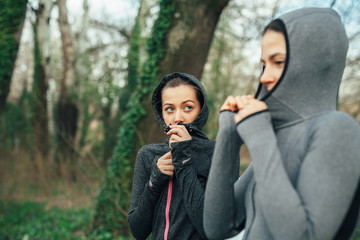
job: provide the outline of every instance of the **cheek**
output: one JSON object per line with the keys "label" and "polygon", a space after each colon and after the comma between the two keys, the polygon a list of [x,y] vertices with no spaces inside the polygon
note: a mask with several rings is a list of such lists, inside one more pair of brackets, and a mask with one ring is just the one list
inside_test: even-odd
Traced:
{"label": "cheek", "polygon": [[169,125],[171,122],[171,120],[168,114],[164,111],[163,110],[162,115],[163,119],[166,125]]}
{"label": "cheek", "polygon": [[194,121],[199,113],[200,113],[200,110],[195,110],[197,111],[192,111],[188,116],[186,120],[186,123],[190,123]]}
{"label": "cheek", "polygon": [[276,72],[274,72],[275,78],[276,78],[275,81],[276,82],[279,80],[283,72],[284,68],[278,68],[280,67],[274,69],[276,69]]}

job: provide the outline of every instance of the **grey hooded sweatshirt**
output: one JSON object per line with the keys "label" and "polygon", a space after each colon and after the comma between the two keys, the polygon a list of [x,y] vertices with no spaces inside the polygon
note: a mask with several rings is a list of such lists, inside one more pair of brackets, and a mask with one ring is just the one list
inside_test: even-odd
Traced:
{"label": "grey hooded sweatshirt", "polygon": [[[207,120],[209,112],[206,94],[202,85],[194,76],[183,73],[174,73],[164,77],[154,91],[152,99],[152,103],[155,114],[158,119],[165,128],[166,126],[161,114],[161,92],[165,84],[170,80],[177,77],[190,80],[194,83],[201,89],[204,101],[201,111],[193,122],[185,125],[191,128],[190,134],[193,138],[189,141],[177,142],[171,144],[172,148],[170,150],[168,142],[170,138],[164,143],[146,145],[140,149],[137,155],[135,166],[129,214],[128,220],[132,234],[137,239],[145,239],[152,233],[152,239],[177,239],[181,240],[192,239],[206,239],[203,227],[203,206],[205,187],[208,175],[215,142],[208,139],[201,131]],[[156,164],[158,159],[171,150],[172,156],[172,160],[175,168],[173,178],[169,180],[169,176],[161,173]]]}
{"label": "grey hooded sweatshirt", "polygon": [[[344,68],[348,45],[348,40],[342,23],[337,13],[331,9],[307,8],[290,12],[281,16],[276,20],[283,26],[287,49],[287,58],[284,71],[276,86],[269,93],[261,83],[256,97],[267,104],[269,110],[250,115],[237,124],[234,123],[234,113],[227,111],[221,112],[218,135],[205,195],[204,220],[204,228],[209,239],[222,239],[233,236],[245,228],[244,239],[255,240],[312,240],[349,239],[356,224],[359,212],[360,145],[360,129],[358,123],[349,115],[336,111],[337,95]],[[242,144],[246,144],[251,154],[252,163],[234,185],[227,177],[236,163],[236,157]]]}

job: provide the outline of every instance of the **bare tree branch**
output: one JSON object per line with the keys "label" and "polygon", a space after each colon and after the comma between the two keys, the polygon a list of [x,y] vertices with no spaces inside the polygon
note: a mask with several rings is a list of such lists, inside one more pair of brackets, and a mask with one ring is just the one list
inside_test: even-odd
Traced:
{"label": "bare tree branch", "polygon": [[337,0],[333,0],[331,4],[330,5],[330,6],[332,9],[335,4],[336,4]]}
{"label": "bare tree branch", "polygon": [[98,27],[114,31],[116,31],[122,35],[124,37],[129,40],[131,34],[128,29],[122,28],[120,27],[115,25],[104,22],[103,22],[96,20],[91,20],[90,22],[94,25]]}

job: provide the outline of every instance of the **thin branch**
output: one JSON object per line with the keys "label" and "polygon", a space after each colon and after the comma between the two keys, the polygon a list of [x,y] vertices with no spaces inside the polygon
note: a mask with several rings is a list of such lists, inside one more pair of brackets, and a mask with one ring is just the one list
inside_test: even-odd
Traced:
{"label": "thin branch", "polygon": [[357,32],[353,34],[353,35],[349,37],[349,40],[350,42],[354,40],[360,35],[360,31]]}
{"label": "thin branch", "polygon": [[330,3],[330,8],[333,8],[337,1],[338,0],[333,0],[331,4]]}
{"label": "thin branch", "polygon": [[127,29],[123,28],[120,27],[115,25],[104,22],[103,22],[96,20],[91,20],[91,23],[96,26],[107,29],[111,30],[116,31],[122,35],[124,37],[129,40],[130,36],[131,35]]}

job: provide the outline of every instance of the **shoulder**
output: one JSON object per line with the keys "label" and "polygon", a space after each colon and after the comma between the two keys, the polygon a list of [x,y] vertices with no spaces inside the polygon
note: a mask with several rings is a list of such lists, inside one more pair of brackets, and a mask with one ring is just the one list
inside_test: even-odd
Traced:
{"label": "shoulder", "polygon": [[168,151],[169,151],[168,147],[166,143],[161,143],[157,144],[149,144],[144,146],[138,151],[136,159],[138,159],[135,161],[151,161],[154,157],[158,156],[162,156],[164,154]]}
{"label": "shoulder", "polygon": [[360,127],[359,125],[354,118],[347,114],[343,112],[335,111],[333,111],[319,116],[317,120],[317,126],[323,129],[331,129],[335,131],[340,131],[348,129],[356,130],[354,131],[356,132],[360,131]]}
{"label": "shoulder", "polygon": [[193,150],[198,151],[203,151],[201,152],[208,151],[212,152],[214,150],[215,146],[215,141],[208,139],[193,139],[192,144],[192,146]]}
{"label": "shoulder", "polygon": [[139,173],[140,170],[140,172],[144,171],[148,173],[146,174],[150,174],[150,170],[154,161],[154,159],[158,159],[158,158],[166,153],[166,144],[164,143],[162,144],[149,144],[142,147],[141,148],[137,153],[136,159],[135,162],[135,171]]}
{"label": "shoulder", "polygon": [[327,141],[333,141],[337,142],[340,141],[347,144],[352,144],[350,142],[359,143],[360,139],[360,127],[354,118],[347,114],[342,112],[337,111],[333,111],[319,116],[310,121],[311,127],[315,136],[327,139]]}

